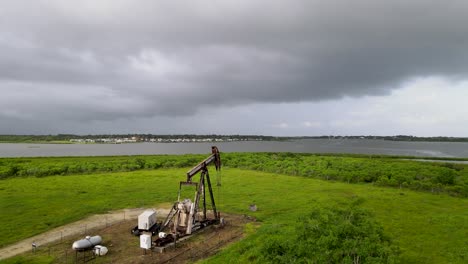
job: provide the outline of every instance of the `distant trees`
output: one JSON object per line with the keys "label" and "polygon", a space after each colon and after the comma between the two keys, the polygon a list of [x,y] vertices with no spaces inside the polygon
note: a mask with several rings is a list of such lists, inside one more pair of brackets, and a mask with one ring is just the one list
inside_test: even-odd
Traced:
{"label": "distant trees", "polygon": [[135,137],[136,141],[150,141],[150,139],[161,139],[164,143],[171,139],[188,139],[192,140],[203,139],[212,139],[214,142],[216,138],[225,141],[283,141],[291,139],[287,137],[279,137],[256,135],[206,135],[184,134],[174,135],[166,134],[162,135],[144,134],[115,134],[111,135],[107,134],[97,135],[84,135],[62,134],[56,135],[0,135],[0,142],[24,143],[37,142],[67,142],[71,140],[78,139],[87,140],[85,139],[94,140],[103,143],[100,139],[119,139]]}

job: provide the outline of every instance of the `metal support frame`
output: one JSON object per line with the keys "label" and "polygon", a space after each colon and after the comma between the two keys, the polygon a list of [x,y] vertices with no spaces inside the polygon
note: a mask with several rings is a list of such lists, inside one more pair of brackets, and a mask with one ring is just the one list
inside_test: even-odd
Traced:
{"label": "metal support frame", "polygon": [[[213,162],[218,172],[221,167],[221,163],[219,151],[216,146],[213,146],[211,155],[187,172],[187,181],[181,181],[179,185],[178,200],[173,206],[162,225],[159,231],[165,230],[172,222],[173,226],[172,235],[175,243],[179,236],[189,235],[192,234],[194,228],[198,229],[211,224],[219,222],[219,214],[217,211],[212,186],[207,166]],[[195,196],[189,212],[187,222],[186,229],[180,228],[181,214],[187,212],[182,212],[179,206],[181,202],[180,199],[182,187],[187,185],[196,187]],[[208,219],[207,214],[207,199],[205,183],[208,185],[208,190],[211,201],[211,205],[215,219]],[[203,213],[201,221],[199,220],[198,215],[200,203],[200,199],[202,199]],[[199,173],[200,171],[200,177],[199,182],[192,182],[192,177]],[[161,244],[166,243],[160,240]]]}

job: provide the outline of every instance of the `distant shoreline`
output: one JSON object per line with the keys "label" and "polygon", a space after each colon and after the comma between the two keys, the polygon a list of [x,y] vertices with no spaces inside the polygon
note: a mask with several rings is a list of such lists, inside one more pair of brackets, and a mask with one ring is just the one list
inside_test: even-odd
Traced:
{"label": "distant shoreline", "polygon": [[358,154],[363,155],[380,155],[406,157],[411,156],[441,158],[468,158],[468,142],[412,142],[366,139],[306,139],[302,140],[272,141],[195,142],[154,143],[146,142],[114,144],[88,143],[62,144],[44,144],[32,142],[24,143],[6,143],[0,144],[0,157],[26,157],[49,156],[99,156],[177,154],[205,154],[210,152],[211,146],[216,145],[223,152],[250,152],[255,153],[264,152],[314,153],[340,155]]}
{"label": "distant shoreline", "polygon": [[346,140],[350,139],[354,140],[358,139],[377,140],[412,142],[468,142],[468,137],[421,137],[404,135],[388,136],[374,136],[370,135],[366,136],[361,135],[353,136],[302,136],[286,137],[274,136],[252,135],[200,135],[191,134],[169,135],[137,134],[80,135],[65,134],[60,134],[56,135],[0,135],[0,143],[15,143],[48,144],[92,144],[96,143],[101,144],[142,143],[140,142],[163,143],[176,143],[217,142],[259,141],[276,141],[281,142],[288,141],[314,139]]}

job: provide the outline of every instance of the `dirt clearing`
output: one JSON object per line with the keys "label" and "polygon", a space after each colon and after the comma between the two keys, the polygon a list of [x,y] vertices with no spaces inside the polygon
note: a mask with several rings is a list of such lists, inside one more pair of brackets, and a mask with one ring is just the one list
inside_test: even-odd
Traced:
{"label": "dirt clearing", "polygon": [[[21,241],[11,245],[4,247],[0,249],[0,260],[5,259],[32,250],[32,243],[35,242],[40,247],[50,243],[64,240],[71,236],[75,236],[79,234],[85,235],[89,230],[110,226],[128,219],[136,219],[140,213],[145,210],[141,208],[136,208],[134,209],[128,209],[110,212],[105,214],[94,215],[70,224],[55,228],[46,232]],[[164,215],[168,210],[162,209],[157,212]]]}
{"label": "dirt clearing", "polygon": [[[23,253],[28,256],[53,256],[57,263],[83,263],[87,262],[96,263],[183,263],[192,262],[213,255],[226,245],[242,238],[245,224],[256,220],[248,216],[238,215],[222,215],[226,223],[224,227],[210,226],[201,230],[186,240],[177,243],[175,247],[169,247],[162,253],[149,250],[144,250],[139,247],[139,237],[134,236],[129,232],[137,223],[136,218],[145,209],[128,209],[103,215],[98,215],[64,226],[4,248],[0,249],[0,259],[14,256]],[[102,245],[107,247],[109,251],[107,255],[94,257],[91,252],[75,252],[71,247],[74,241],[82,239],[87,235],[100,235],[103,239]],[[161,209],[156,211],[159,220],[168,213],[168,209]],[[33,254],[31,245],[34,240],[39,246]]]}

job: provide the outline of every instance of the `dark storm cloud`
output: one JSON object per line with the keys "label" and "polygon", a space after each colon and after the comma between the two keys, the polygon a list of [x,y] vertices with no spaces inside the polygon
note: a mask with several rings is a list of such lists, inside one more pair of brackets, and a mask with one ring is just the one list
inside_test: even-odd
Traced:
{"label": "dark storm cloud", "polygon": [[468,5],[466,1],[308,1],[102,1],[5,1],[0,4],[0,119],[37,120],[108,120],[149,116],[189,115],[206,105],[238,105],[252,103],[298,102],[386,94],[411,78],[436,75],[464,79],[468,73],[468,54],[465,47],[468,42]]}

